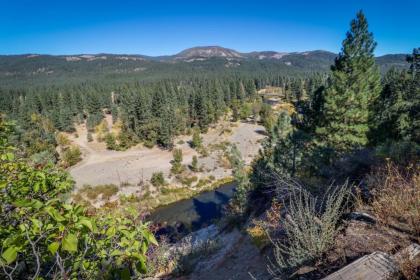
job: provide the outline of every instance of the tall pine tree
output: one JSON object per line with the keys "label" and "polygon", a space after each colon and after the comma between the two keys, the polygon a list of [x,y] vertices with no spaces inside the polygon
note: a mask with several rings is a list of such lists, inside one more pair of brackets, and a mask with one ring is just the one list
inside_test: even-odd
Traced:
{"label": "tall pine tree", "polygon": [[316,130],[317,135],[321,144],[326,146],[334,150],[340,154],[362,147],[368,143],[367,134],[369,130],[370,109],[370,105],[377,97],[380,91],[380,74],[375,64],[374,51],[376,44],[373,38],[373,34],[369,32],[367,21],[362,11],[357,13],[357,17],[351,21],[351,28],[342,44],[342,49],[335,61],[332,71],[330,86],[326,89],[324,97],[325,102],[323,108],[321,125]]}

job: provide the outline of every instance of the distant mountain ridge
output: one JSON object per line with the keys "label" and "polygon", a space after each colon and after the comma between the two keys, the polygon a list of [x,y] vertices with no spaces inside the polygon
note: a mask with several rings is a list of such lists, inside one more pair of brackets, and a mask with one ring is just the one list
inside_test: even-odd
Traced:
{"label": "distant mountain ridge", "polygon": [[[263,72],[278,75],[298,75],[306,73],[328,72],[337,54],[327,51],[320,50],[301,52],[256,51],[247,53],[243,53],[235,50],[218,46],[202,46],[186,49],[174,55],[158,56],[119,54],[109,54],[103,53],[95,54],[55,55],[23,54],[19,55],[0,55],[0,87],[15,87],[19,85],[37,85],[76,82],[82,82],[90,80],[102,80],[106,82],[110,80],[151,80],[184,76],[204,75],[222,75],[232,73],[240,73],[248,75],[254,75],[259,72]],[[402,69],[408,67],[405,54],[388,54],[376,58],[377,63],[383,73],[392,67]]]}
{"label": "distant mountain ridge", "polygon": [[232,49],[225,48],[217,46],[206,46],[204,47],[195,47],[184,50],[174,56],[174,59],[180,59],[203,58],[218,57],[227,58],[243,58],[243,56],[238,52]]}

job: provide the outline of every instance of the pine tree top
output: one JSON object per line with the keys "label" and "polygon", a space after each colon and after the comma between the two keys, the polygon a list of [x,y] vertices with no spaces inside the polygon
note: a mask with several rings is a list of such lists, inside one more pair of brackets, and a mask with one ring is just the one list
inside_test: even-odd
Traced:
{"label": "pine tree top", "polygon": [[346,72],[351,72],[353,67],[354,67],[354,63],[362,64],[367,63],[367,67],[371,66],[375,63],[374,58],[374,50],[377,45],[373,37],[373,33],[369,32],[367,19],[362,11],[359,11],[356,16],[356,18],[351,21],[350,26],[350,30],[346,33],[346,37],[342,43],[342,47],[341,51],[335,61],[335,65],[331,68],[334,72],[336,70]]}

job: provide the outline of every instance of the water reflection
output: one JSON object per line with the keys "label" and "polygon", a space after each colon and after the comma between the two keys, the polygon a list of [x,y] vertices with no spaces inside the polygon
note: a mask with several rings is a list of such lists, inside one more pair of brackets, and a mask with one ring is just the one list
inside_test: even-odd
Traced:
{"label": "water reflection", "polygon": [[159,208],[152,213],[149,219],[163,227],[156,233],[158,236],[163,235],[169,236],[172,239],[177,239],[188,234],[188,233],[209,225],[215,220],[221,218],[224,206],[226,205],[234,193],[235,183],[231,183],[220,186],[217,190],[202,193],[191,199],[181,201]]}

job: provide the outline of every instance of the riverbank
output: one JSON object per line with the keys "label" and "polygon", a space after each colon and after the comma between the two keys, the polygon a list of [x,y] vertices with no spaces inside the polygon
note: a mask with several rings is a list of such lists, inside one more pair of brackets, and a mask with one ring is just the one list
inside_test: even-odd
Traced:
{"label": "riverbank", "polygon": [[226,184],[233,183],[235,179],[231,176],[227,176],[229,177],[222,178],[212,183],[205,185],[200,188],[191,188],[187,186],[181,187],[172,187],[161,188],[159,193],[153,196],[149,195],[143,196],[140,201],[143,207],[145,207],[148,211],[152,211],[157,209],[174,203],[193,198],[193,197],[206,192],[212,191]]}

